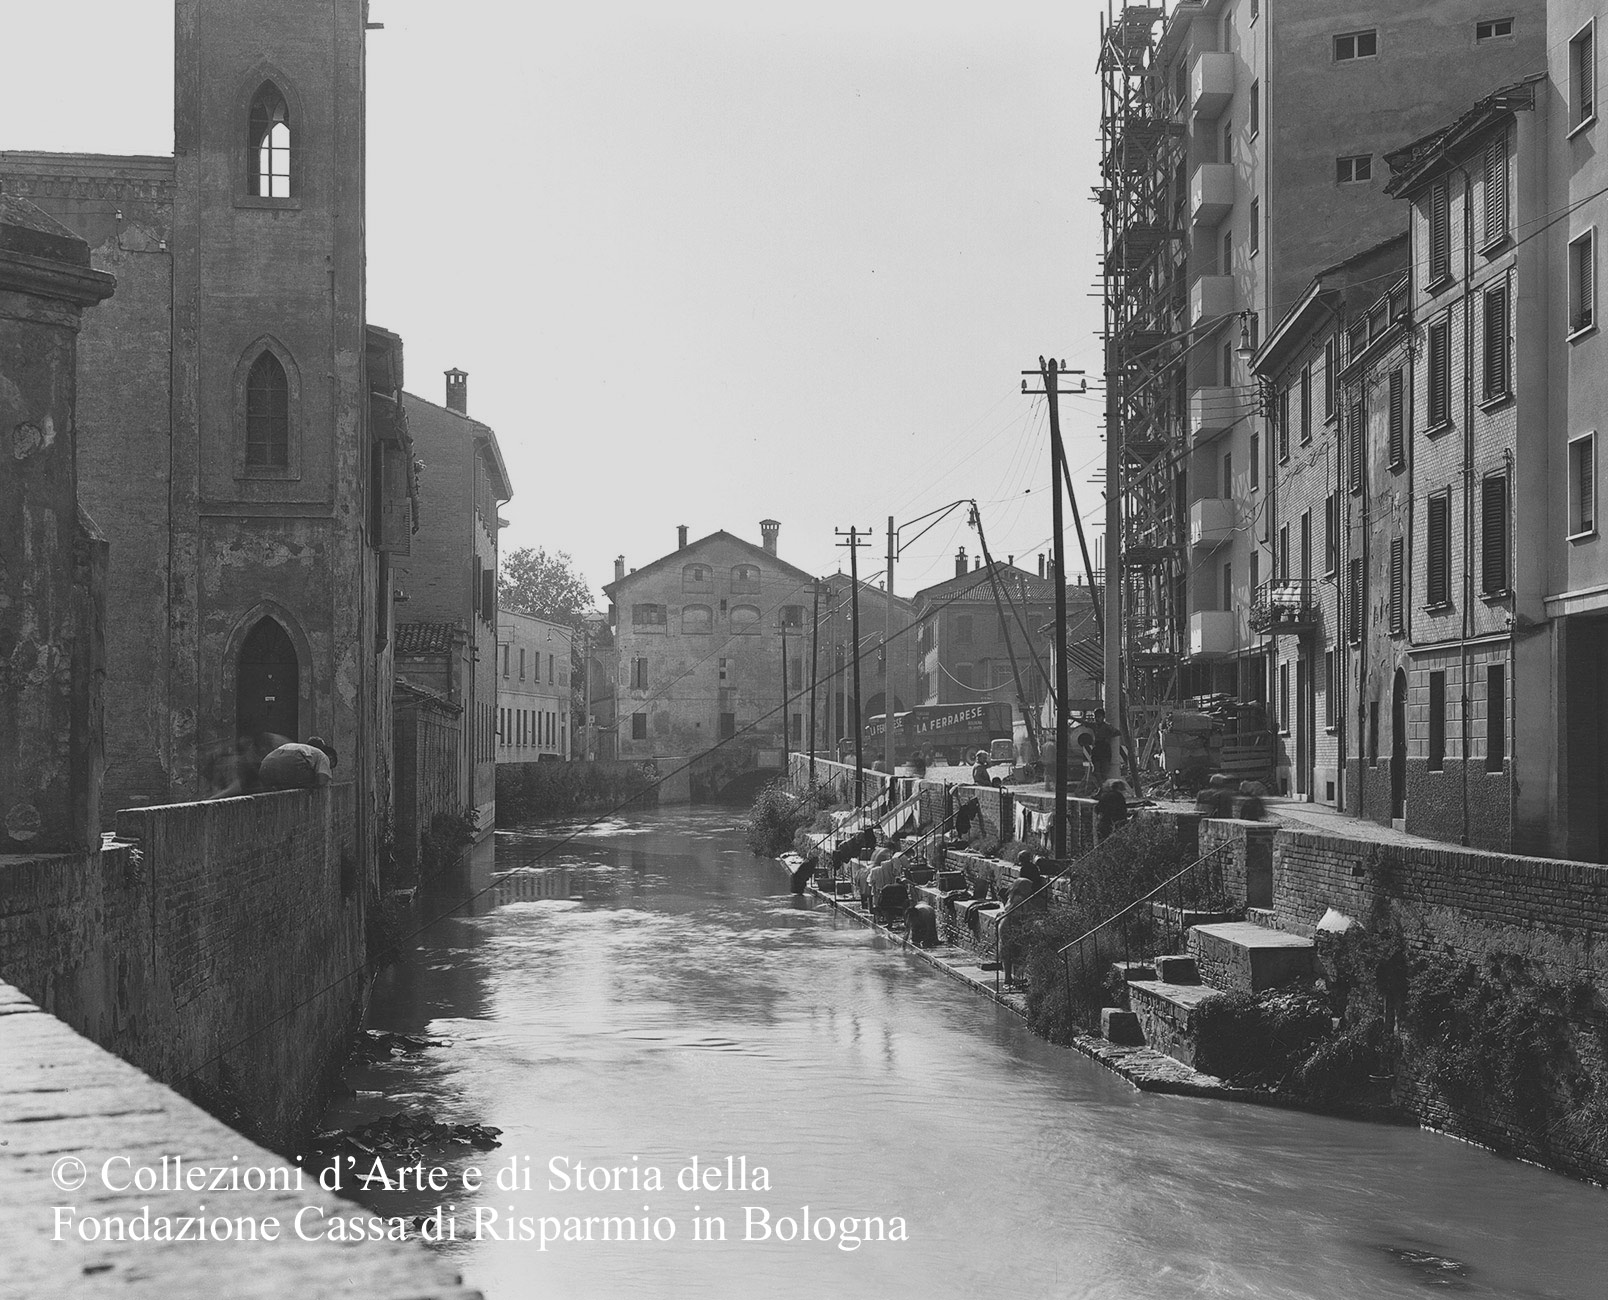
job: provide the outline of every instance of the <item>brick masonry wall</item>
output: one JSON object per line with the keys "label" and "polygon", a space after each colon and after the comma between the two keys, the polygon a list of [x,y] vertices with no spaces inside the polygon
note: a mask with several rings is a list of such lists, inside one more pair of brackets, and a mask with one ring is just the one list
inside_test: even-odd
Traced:
{"label": "brick masonry wall", "polygon": [[[1275,916],[1280,927],[1308,935],[1329,906],[1374,927],[1390,922],[1399,924],[1413,954],[1428,961],[1483,964],[1491,954],[1520,954],[1533,970],[1568,987],[1584,982],[1601,991],[1608,987],[1608,949],[1599,940],[1608,929],[1608,866],[1579,862],[1519,857],[1459,848],[1348,839],[1280,829],[1274,842]],[[1401,1100],[1425,1122],[1491,1146],[1601,1180],[1608,1175],[1581,1129],[1569,1124],[1551,1132],[1544,1150],[1494,1101],[1453,1112],[1424,1084],[1422,1062],[1407,1060],[1399,1084]],[[1589,1013],[1571,1013],[1574,1032],[1569,1044],[1587,1069],[1603,1067],[1603,1026]]]}
{"label": "brick masonry wall", "polygon": [[130,842],[79,856],[6,860],[0,867],[0,974],[72,1027],[276,1149],[290,1149],[311,1131],[329,1073],[339,1066],[366,1001],[364,897],[356,861],[353,786],[314,791],[284,791],[237,799],[126,810],[118,814],[119,836]]}

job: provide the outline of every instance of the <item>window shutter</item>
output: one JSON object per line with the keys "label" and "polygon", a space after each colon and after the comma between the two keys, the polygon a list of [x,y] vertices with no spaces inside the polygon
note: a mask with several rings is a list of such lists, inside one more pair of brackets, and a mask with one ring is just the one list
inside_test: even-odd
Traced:
{"label": "window shutter", "polygon": [[1579,37],[1579,120],[1583,121],[1593,116],[1595,112],[1594,102],[1595,96],[1595,68],[1594,31],[1588,27]]}
{"label": "window shutter", "polygon": [[1281,462],[1289,458],[1289,392],[1286,388],[1280,390],[1278,405],[1278,455]]}
{"label": "window shutter", "polygon": [[1348,452],[1349,462],[1349,489],[1354,492],[1361,491],[1362,487],[1363,432],[1364,408],[1362,401],[1358,400],[1350,407],[1350,422]]}
{"label": "window shutter", "polygon": [[1429,227],[1430,278],[1434,281],[1450,274],[1449,219],[1449,197],[1447,185],[1444,181],[1432,188],[1429,209]]}
{"label": "window shutter", "polygon": [[1349,630],[1351,642],[1359,642],[1362,638],[1362,622],[1364,602],[1363,567],[1361,558],[1353,558],[1350,563],[1349,604]]}
{"label": "window shutter", "polygon": [[1404,539],[1398,537],[1392,540],[1390,554],[1390,632],[1398,633],[1404,630],[1405,591],[1404,550]]}
{"label": "window shutter", "polygon": [[1484,237],[1487,244],[1495,243],[1507,234],[1507,144],[1505,135],[1500,135],[1487,143],[1484,160],[1484,182],[1485,192],[1484,215]]}
{"label": "window shutter", "polygon": [[1310,363],[1302,370],[1300,394],[1300,435],[1303,442],[1309,441],[1312,435],[1311,413],[1311,368]]}
{"label": "window shutter", "polygon": [[1591,531],[1594,527],[1594,441],[1588,438],[1577,444],[1581,449],[1578,461],[1579,502],[1578,507],[1580,531]]}
{"label": "window shutter", "polygon": [[387,441],[378,447],[381,459],[380,476],[380,535],[378,549],[388,553],[410,555],[413,525],[411,500],[407,492],[407,462],[403,447]]}
{"label": "window shutter", "polygon": [[1508,329],[1507,290],[1505,285],[1486,292],[1484,301],[1485,309],[1485,395],[1487,400],[1508,393]]}
{"label": "window shutter", "polygon": [[1576,328],[1586,328],[1594,324],[1594,235],[1589,235],[1578,243],[1580,252],[1579,267],[1579,317]]}
{"label": "window shutter", "polygon": [[1487,594],[1499,593],[1508,589],[1507,561],[1508,549],[1507,502],[1507,479],[1504,474],[1485,478],[1482,487],[1482,590]]}
{"label": "window shutter", "polygon": [[1399,368],[1391,372],[1389,379],[1389,459],[1392,467],[1398,467],[1404,464],[1405,426],[1405,412],[1404,373]]}
{"label": "window shutter", "polygon": [[1448,602],[1449,549],[1449,495],[1438,495],[1430,499],[1428,513],[1427,593],[1428,603],[1434,607]]}
{"label": "window shutter", "polygon": [[1438,426],[1449,421],[1449,324],[1443,321],[1430,327],[1428,342],[1429,417],[1431,425]]}

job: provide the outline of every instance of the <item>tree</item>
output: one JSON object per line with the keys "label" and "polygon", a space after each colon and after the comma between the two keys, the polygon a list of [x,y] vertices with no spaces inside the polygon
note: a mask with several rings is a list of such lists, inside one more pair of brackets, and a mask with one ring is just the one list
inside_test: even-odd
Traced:
{"label": "tree", "polygon": [[499,577],[499,607],[579,628],[581,614],[593,607],[593,596],[587,583],[575,571],[572,558],[567,552],[558,551],[550,555],[542,548],[525,547],[512,551],[503,560]]}

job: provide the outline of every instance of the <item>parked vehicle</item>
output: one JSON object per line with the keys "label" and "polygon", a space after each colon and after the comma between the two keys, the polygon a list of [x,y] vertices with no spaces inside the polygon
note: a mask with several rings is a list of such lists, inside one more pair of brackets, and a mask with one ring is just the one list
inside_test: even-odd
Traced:
{"label": "parked vehicle", "polygon": [[[912,754],[919,753],[932,763],[968,764],[979,749],[992,752],[995,742],[1003,739],[1009,746],[1012,738],[1012,709],[1008,703],[989,701],[972,704],[925,705],[894,715],[894,756],[896,765],[906,762]],[[882,756],[884,748],[884,718],[879,713],[868,720],[862,737],[867,762]]]}

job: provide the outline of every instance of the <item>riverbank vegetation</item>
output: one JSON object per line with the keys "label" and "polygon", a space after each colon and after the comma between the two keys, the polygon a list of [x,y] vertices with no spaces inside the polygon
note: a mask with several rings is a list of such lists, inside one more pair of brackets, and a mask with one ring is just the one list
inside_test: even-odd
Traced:
{"label": "riverbank vegetation", "polygon": [[496,776],[497,821],[500,826],[523,826],[539,819],[571,815],[580,812],[603,812],[656,806],[656,779],[637,764],[626,762],[576,762],[546,762],[498,765]]}
{"label": "riverbank vegetation", "polygon": [[761,856],[776,857],[794,846],[801,832],[812,829],[830,830],[831,822],[825,811],[837,805],[838,796],[830,783],[821,783],[795,794],[783,782],[772,782],[761,791],[750,811],[746,831],[746,842],[752,851]]}

